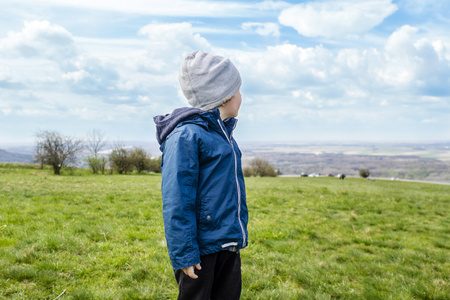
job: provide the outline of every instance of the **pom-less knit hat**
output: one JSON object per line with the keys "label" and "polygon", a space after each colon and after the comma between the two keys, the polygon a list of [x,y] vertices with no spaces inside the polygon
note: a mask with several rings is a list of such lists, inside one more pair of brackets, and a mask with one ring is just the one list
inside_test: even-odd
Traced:
{"label": "pom-less knit hat", "polygon": [[180,68],[178,77],[181,88],[190,105],[193,107],[201,109],[205,111],[215,108],[221,105],[227,100],[231,98],[238,90],[241,84],[241,78],[238,70],[230,60],[225,58],[200,51],[196,51],[187,55],[184,59]]}

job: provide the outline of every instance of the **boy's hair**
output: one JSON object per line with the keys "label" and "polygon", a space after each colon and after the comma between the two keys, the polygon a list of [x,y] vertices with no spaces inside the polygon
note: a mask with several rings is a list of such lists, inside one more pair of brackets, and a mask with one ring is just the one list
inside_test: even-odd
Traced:
{"label": "boy's hair", "polygon": [[216,108],[229,100],[239,89],[242,81],[238,70],[230,60],[225,58],[200,51],[196,51],[187,55],[184,59],[180,68],[178,77],[181,88],[190,105],[193,107],[207,111]]}

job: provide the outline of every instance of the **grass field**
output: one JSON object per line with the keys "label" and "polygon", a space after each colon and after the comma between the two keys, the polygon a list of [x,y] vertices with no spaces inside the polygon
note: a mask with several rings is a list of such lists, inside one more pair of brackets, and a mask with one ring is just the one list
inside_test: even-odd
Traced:
{"label": "grass field", "polygon": [[[368,182],[362,179],[310,178],[248,178],[246,182],[248,204],[250,213],[249,234],[249,247],[242,251],[243,290],[241,299],[449,299],[450,291],[450,242],[450,186],[388,181]],[[60,299],[176,299],[177,290],[166,248],[161,214],[160,175],[88,175],[86,171],[74,170],[71,175],[53,176],[50,171],[3,164],[0,168],[0,299],[54,299],[64,291]]]}

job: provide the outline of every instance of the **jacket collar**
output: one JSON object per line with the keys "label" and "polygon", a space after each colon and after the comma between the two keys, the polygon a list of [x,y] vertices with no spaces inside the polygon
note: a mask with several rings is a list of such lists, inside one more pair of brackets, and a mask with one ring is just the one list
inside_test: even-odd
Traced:
{"label": "jacket collar", "polygon": [[231,137],[237,122],[237,118],[229,118],[222,121],[220,117],[220,112],[218,108],[215,109],[198,115],[200,116],[200,117],[206,121],[207,121],[209,127],[221,133],[222,133],[222,129],[220,124],[224,124],[223,125],[227,132],[229,138],[230,137]]}
{"label": "jacket collar", "polygon": [[222,130],[220,126],[223,125],[227,132],[230,138],[236,125],[237,119],[231,118],[222,121],[220,117],[220,112],[218,108],[207,112],[194,108],[183,107],[174,110],[172,113],[164,115],[156,116],[153,118],[156,125],[156,137],[160,145],[165,139],[180,123],[185,122],[194,123],[211,128],[216,131],[222,134]]}
{"label": "jacket collar", "polygon": [[155,116],[154,121],[156,125],[156,136],[159,144],[161,144],[165,139],[173,130],[178,124],[184,121],[194,117],[199,114],[203,113],[203,111],[199,109],[187,107],[183,107],[175,109],[172,113],[164,115]]}

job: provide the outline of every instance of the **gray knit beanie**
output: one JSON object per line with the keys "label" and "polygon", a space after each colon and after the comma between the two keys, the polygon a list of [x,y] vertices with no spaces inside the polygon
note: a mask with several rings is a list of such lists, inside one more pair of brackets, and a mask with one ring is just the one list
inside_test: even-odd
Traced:
{"label": "gray knit beanie", "polygon": [[178,77],[181,88],[190,105],[193,107],[201,109],[205,111],[218,107],[226,100],[230,99],[238,90],[241,84],[241,78],[239,72],[230,60],[225,58],[200,51],[196,51],[187,55],[184,59],[180,68]]}

